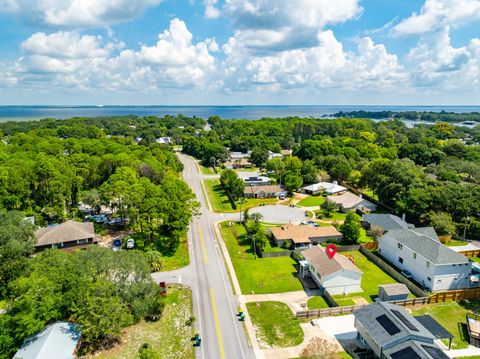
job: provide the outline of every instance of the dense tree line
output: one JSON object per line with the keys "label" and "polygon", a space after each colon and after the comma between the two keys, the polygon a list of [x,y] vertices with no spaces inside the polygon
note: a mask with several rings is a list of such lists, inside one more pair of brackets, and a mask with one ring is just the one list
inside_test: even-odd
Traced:
{"label": "dense tree line", "polygon": [[442,112],[420,111],[399,111],[401,112],[393,111],[371,111],[359,110],[357,111],[341,111],[332,115],[333,117],[344,118],[358,118],[381,119],[385,119],[392,118],[397,119],[416,120],[428,122],[435,122],[439,121],[444,122],[460,122],[469,121],[480,122],[480,113],[476,112],[466,113],[460,113],[441,111]]}

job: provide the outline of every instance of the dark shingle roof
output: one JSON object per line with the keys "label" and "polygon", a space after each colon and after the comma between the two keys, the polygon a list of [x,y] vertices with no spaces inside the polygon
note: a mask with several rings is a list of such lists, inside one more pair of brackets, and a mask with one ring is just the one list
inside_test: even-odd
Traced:
{"label": "dark shingle roof", "polygon": [[402,229],[413,228],[414,226],[406,222],[399,217],[394,215],[388,214],[366,214],[361,217],[366,222],[367,222],[372,226],[377,226],[381,227],[385,231],[396,229]]}
{"label": "dark shingle roof", "polygon": [[[354,312],[355,320],[361,323],[363,327],[375,341],[376,341],[380,348],[389,347],[388,345],[407,337],[414,336],[417,338],[421,338],[426,342],[433,342],[436,338],[402,307],[383,302],[377,302],[357,310]],[[384,315],[387,316],[399,330],[396,334],[390,335],[376,319]],[[412,330],[405,324],[397,316],[392,313],[392,309],[401,313],[417,330]]]}
{"label": "dark shingle roof", "polygon": [[395,240],[432,263],[435,264],[448,264],[467,263],[469,262],[468,258],[456,252],[440,243],[434,229],[430,227],[424,228],[407,229],[397,230],[392,230],[388,232],[379,239],[380,242],[384,241]]}

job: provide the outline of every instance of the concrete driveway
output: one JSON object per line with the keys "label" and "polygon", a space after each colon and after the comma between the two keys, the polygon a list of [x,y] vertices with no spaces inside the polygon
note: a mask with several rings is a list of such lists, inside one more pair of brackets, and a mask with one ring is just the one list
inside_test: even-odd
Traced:
{"label": "concrete driveway", "polygon": [[305,216],[305,212],[303,209],[295,207],[290,207],[286,205],[267,205],[265,206],[256,207],[250,210],[250,214],[255,213],[259,213],[263,215],[263,222],[278,224],[297,223],[310,219]]}
{"label": "concrete driveway", "polygon": [[334,337],[338,340],[351,340],[355,339],[357,335],[357,331],[354,326],[354,314],[339,316],[320,318],[313,321],[315,325],[319,326],[324,332]]}

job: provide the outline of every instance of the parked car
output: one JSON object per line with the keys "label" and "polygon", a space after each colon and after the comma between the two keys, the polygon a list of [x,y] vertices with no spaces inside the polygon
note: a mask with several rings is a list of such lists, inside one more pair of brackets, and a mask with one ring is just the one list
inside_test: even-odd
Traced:
{"label": "parked car", "polygon": [[412,277],[412,276],[410,272],[406,270],[402,270],[401,273],[404,276],[409,279],[413,278]]}
{"label": "parked car", "polygon": [[135,246],[135,242],[133,238],[129,238],[126,243],[126,248],[129,249],[133,249]]}
{"label": "parked car", "polygon": [[284,200],[285,199],[285,195],[284,194],[280,194],[279,197],[280,200]]}
{"label": "parked car", "polygon": [[121,250],[122,241],[119,239],[115,239],[113,242],[112,250],[113,249],[115,251],[119,250],[120,248]]}

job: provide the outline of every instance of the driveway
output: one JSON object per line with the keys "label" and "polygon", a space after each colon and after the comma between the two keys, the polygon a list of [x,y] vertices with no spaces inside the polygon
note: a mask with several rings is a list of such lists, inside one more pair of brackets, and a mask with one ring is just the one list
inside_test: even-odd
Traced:
{"label": "driveway", "polygon": [[309,219],[305,215],[305,210],[295,207],[291,207],[284,205],[267,205],[265,206],[256,207],[250,210],[250,214],[255,213],[259,213],[263,215],[263,222],[278,224],[299,223]]}
{"label": "driveway", "polygon": [[349,314],[351,315],[338,316],[321,318],[313,320],[314,324],[318,326],[326,333],[334,337],[338,340],[351,340],[355,339],[357,335],[357,331],[354,326],[354,314]]}

